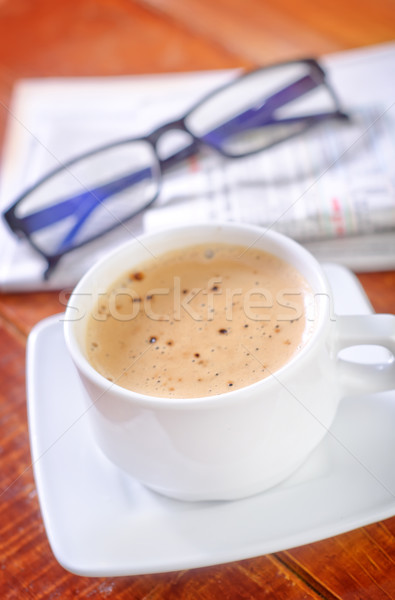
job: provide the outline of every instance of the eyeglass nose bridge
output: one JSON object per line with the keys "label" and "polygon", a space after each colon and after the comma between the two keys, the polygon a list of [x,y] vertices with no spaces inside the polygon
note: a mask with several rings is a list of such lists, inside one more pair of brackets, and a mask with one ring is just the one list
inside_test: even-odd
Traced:
{"label": "eyeglass nose bridge", "polygon": [[[185,116],[160,126],[144,138],[151,143],[154,149],[160,165],[161,171],[165,172],[167,168],[171,167],[196,154],[203,143],[190,132],[186,125],[186,118]],[[188,138],[179,145],[175,144],[176,149],[166,153],[164,158],[160,149],[160,143],[166,134],[172,132],[183,132]]]}

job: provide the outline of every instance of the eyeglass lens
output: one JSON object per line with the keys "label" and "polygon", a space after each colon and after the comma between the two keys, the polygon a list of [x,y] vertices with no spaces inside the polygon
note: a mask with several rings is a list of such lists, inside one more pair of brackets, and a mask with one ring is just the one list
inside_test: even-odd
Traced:
{"label": "eyeglass lens", "polygon": [[47,255],[66,251],[75,246],[81,244],[113,226],[119,225],[132,214],[140,211],[154,198],[158,191],[159,183],[157,158],[152,145],[144,140],[114,146],[90,155],[69,165],[66,169],[62,169],[39,186],[18,205],[16,216],[23,221],[24,227],[29,231],[32,241]]}
{"label": "eyeglass lens", "polygon": [[232,85],[217,93],[198,106],[188,117],[186,123],[189,130],[196,136],[216,146],[232,156],[238,156],[263,149],[285,139],[305,129],[311,119],[334,112],[337,107],[329,89],[323,84],[322,74],[308,62],[300,62],[281,65],[274,68],[259,70],[239,79]]}

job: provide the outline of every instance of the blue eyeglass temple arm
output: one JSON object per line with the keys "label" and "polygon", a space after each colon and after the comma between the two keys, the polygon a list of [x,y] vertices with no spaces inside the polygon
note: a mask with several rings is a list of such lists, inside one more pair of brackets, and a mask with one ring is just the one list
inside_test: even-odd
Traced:
{"label": "blue eyeglass temple arm", "polygon": [[[81,194],[63,202],[63,208],[69,209],[69,216],[74,214],[77,220],[74,225],[58,246],[57,252],[60,253],[66,250],[72,243],[78,232],[87,219],[97,206],[113,195],[138,183],[149,177],[151,173],[151,168],[146,168],[91,190],[87,190]],[[57,223],[56,214],[52,211],[51,215]],[[49,217],[48,212],[45,217]],[[55,205],[49,208],[57,207]],[[43,226],[39,225],[40,229]]]}
{"label": "blue eyeglass temple arm", "polygon": [[[78,215],[78,219],[74,225],[58,246],[57,252],[60,253],[66,250],[72,243],[78,232],[94,209],[96,208],[108,198],[119,192],[124,190],[152,176],[152,169],[148,167],[139,171],[130,174],[126,176],[85,192],[61,203],[70,208],[68,203],[71,201],[73,205],[70,214]],[[162,162],[162,172],[171,166],[197,153],[199,145],[195,142],[188,146]],[[44,212],[49,209],[45,209],[41,212]],[[59,219],[55,219],[55,223]]]}
{"label": "blue eyeglass temple arm", "polygon": [[148,168],[143,170],[129,174],[119,179],[109,182],[94,189],[91,189],[53,205],[45,208],[19,219],[19,223],[22,225],[24,230],[30,233],[43,229],[73,215],[83,217],[86,212],[90,213],[90,207],[94,207],[99,203],[118,192],[138,183],[150,175],[150,169]]}
{"label": "blue eyeglass temple arm", "polygon": [[[82,193],[19,219],[13,224],[18,228],[29,235],[75,214],[76,223],[59,245],[58,253],[67,250],[80,229],[87,219],[97,206],[115,194],[130,187],[151,176],[151,168],[146,168]],[[273,113],[282,106],[322,84],[308,74],[265,100],[263,104],[242,113],[202,137],[201,141],[218,147],[225,138],[238,132],[260,126],[265,126],[278,123],[290,123],[304,121],[311,121],[315,122],[333,116],[333,111],[278,120],[273,117]],[[197,153],[200,144],[196,139],[193,143],[161,162],[161,167],[163,172],[185,159]],[[346,116],[339,111],[339,116]]]}

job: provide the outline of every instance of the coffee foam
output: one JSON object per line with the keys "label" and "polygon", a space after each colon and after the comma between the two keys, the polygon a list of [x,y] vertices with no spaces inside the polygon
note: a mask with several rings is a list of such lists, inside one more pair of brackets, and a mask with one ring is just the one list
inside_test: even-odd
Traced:
{"label": "coffee foam", "polygon": [[137,267],[114,282],[106,294],[100,297],[89,319],[87,330],[87,356],[93,367],[112,382],[131,390],[152,396],[167,397],[200,397],[224,393],[252,384],[268,376],[283,366],[306,344],[310,331],[305,314],[305,299],[311,291],[303,276],[292,266],[271,254],[257,249],[223,244],[206,244],[170,252]]}

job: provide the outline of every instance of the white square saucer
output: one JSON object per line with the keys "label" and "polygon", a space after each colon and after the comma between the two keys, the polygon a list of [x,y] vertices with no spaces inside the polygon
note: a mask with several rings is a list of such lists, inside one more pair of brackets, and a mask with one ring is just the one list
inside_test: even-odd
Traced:
{"label": "white square saucer", "polygon": [[[58,561],[67,569],[80,575],[97,576],[133,575],[212,565],[274,552],[323,539],[395,515],[395,391],[343,400],[333,426],[323,441],[298,471],[283,483],[262,494],[240,501],[191,503],[168,499],[146,489],[109,462],[96,446],[91,434],[79,380],[64,344],[61,314],[43,321],[35,327],[29,337],[27,359],[28,413],[33,468],[43,519],[51,547]],[[345,268],[326,264],[325,269],[334,293],[336,314],[371,312],[371,308],[356,278]],[[362,348],[353,350],[353,359],[365,362],[366,354]],[[369,349],[369,360],[374,353],[383,349]]]}

